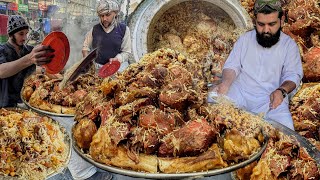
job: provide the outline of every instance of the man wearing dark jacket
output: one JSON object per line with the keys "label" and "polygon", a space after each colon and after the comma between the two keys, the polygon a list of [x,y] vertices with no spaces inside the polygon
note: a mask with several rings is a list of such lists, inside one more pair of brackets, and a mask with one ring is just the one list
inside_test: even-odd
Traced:
{"label": "man wearing dark jacket", "polygon": [[17,15],[13,15],[8,18],[8,24],[7,31],[9,35],[8,41],[4,44],[0,46],[0,107],[13,107],[21,102],[20,94],[23,84],[25,78],[36,70],[36,65],[41,65],[49,63],[54,56],[44,56],[48,53],[54,52],[51,48],[47,46],[40,45],[34,48],[25,44],[29,30],[29,26],[26,21],[22,16]]}
{"label": "man wearing dark jacket", "polygon": [[84,57],[88,54],[91,49],[97,48],[97,57],[95,61],[95,66],[97,71],[105,64],[111,61],[119,60],[121,64],[120,71],[124,70],[128,66],[128,62],[131,52],[131,43],[130,32],[129,27],[119,21],[118,13],[120,12],[119,6],[116,1],[109,0],[101,1],[97,8],[97,13],[99,17],[99,23],[94,26],[87,34],[83,46],[82,53]]}

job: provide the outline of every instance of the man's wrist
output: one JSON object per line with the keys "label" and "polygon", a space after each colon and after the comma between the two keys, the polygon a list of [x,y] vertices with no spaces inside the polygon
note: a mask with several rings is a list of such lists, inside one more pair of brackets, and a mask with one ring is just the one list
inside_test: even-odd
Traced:
{"label": "man's wrist", "polygon": [[118,55],[114,57],[121,63],[124,61],[122,61],[122,57],[119,53]]}
{"label": "man's wrist", "polygon": [[46,71],[47,70],[43,67],[41,67],[41,74],[43,74],[44,75]]}
{"label": "man's wrist", "polygon": [[24,63],[28,66],[32,66],[30,65],[34,64],[31,58],[31,56],[32,55],[28,54],[24,56],[23,59]]}
{"label": "man's wrist", "polygon": [[284,88],[280,87],[279,88],[275,89],[281,91],[283,98],[285,98],[288,94],[288,93]]}

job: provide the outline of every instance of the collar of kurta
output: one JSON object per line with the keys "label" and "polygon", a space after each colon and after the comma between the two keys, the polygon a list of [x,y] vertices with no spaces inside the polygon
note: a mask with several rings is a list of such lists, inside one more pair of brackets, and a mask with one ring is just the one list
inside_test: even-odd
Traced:
{"label": "collar of kurta", "polygon": [[110,33],[114,28],[116,24],[114,20],[106,29],[100,21],[100,24],[105,32],[108,33]]}

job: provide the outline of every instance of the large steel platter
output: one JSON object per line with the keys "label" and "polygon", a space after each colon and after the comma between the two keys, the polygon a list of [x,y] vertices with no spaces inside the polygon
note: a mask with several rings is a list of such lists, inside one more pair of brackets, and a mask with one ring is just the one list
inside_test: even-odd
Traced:
{"label": "large steel platter", "polygon": [[32,106],[22,97],[22,96],[21,94],[21,98],[24,104],[29,108],[39,113],[51,116],[55,116],[66,117],[74,117],[74,114],[68,114],[56,113],[43,110],[40,109]]}
{"label": "large steel platter", "polygon": [[267,136],[265,139],[265,141],[261,148],[257,153],[253,155],[247,160],[237,164],[224,168],[205,171],[201,172],[185,173],[172,174],[160,173],[153,173],[141,172],[130,170],[120,168],[100,163],[93,160],[90,155],[83,152],[77,145],[74,138],[73,133],[72,134],[72,143],[75,151],[82,157],[90,163],[98,167],[107,171],[128,176],[141,178],[162,179],[174,179],[192,177],[214,176],[216,175],[228,173],[234,171],[247,165],[260,158],[260,157],[266,148],[267,147],[267,143],[269,139]]}
{"label": "large steel platter", "polygon": [[[60,128],[61,132],[63,132],[64,136],[64,140],[68,147],[67,158],[65,161],[65,163],[58,170],[50,172],[46,178],[47,179],[48,179],[60,173],[63,173],[66,169],[70,160],[71,156],[71,152],[72,144],[71,144],[72,142],[70,136],[68,134],[67,130],[57,121],[49,117],[48,118],[52,120],[53,123],[57,124]],[[24,111],[28,111],[28,110],[20,108],[4,108],[6,109],[15,111],[20,112]],[[19,179],[18,177],[4,176],[0,175],[0,179],[10,179],[14,180]]]}

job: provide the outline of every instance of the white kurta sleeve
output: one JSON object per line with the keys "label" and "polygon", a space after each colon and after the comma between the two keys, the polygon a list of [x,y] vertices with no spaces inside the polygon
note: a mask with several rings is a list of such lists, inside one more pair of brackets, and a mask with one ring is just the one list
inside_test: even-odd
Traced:
{"label": "white kurta sleeve", "polygon": [[93,28],[91,28],[91,30],[87,33],[84,41],[82,50],[90,51],[90,50],[92,47],[93,35],[92,37]]}
{"label": "white kurta sleeve", "polygon": [[281,84],[285,81],[291,81],[295,83],[297,88],[300,84],[300,82],[303,76],[303,72],[301,58],[298,47],[294,41],[292,39],[292,42],[290,42],[290,46],[288,48],[287,54],[285,58],[285,60],[282,71],[281,80]]}
{"label": "white kurta sleeve", "polygon": [[235,71],[237,77],[240,72],[241,64],[241,51],[243,44],[243,37],[240,37],[236,42],[233,47],[233,48],[228,57],[224,65],[223,69],[231,69]]}
{"label": "white kurta sleeve", "polygon": [[126,29],[121,46],[121,52],[115,56],[117,57],[115,58],[118,58],[120,62],[128,61],[130,55],[132,50],[131,49],[131,37],[129,28],[127,25]]}

